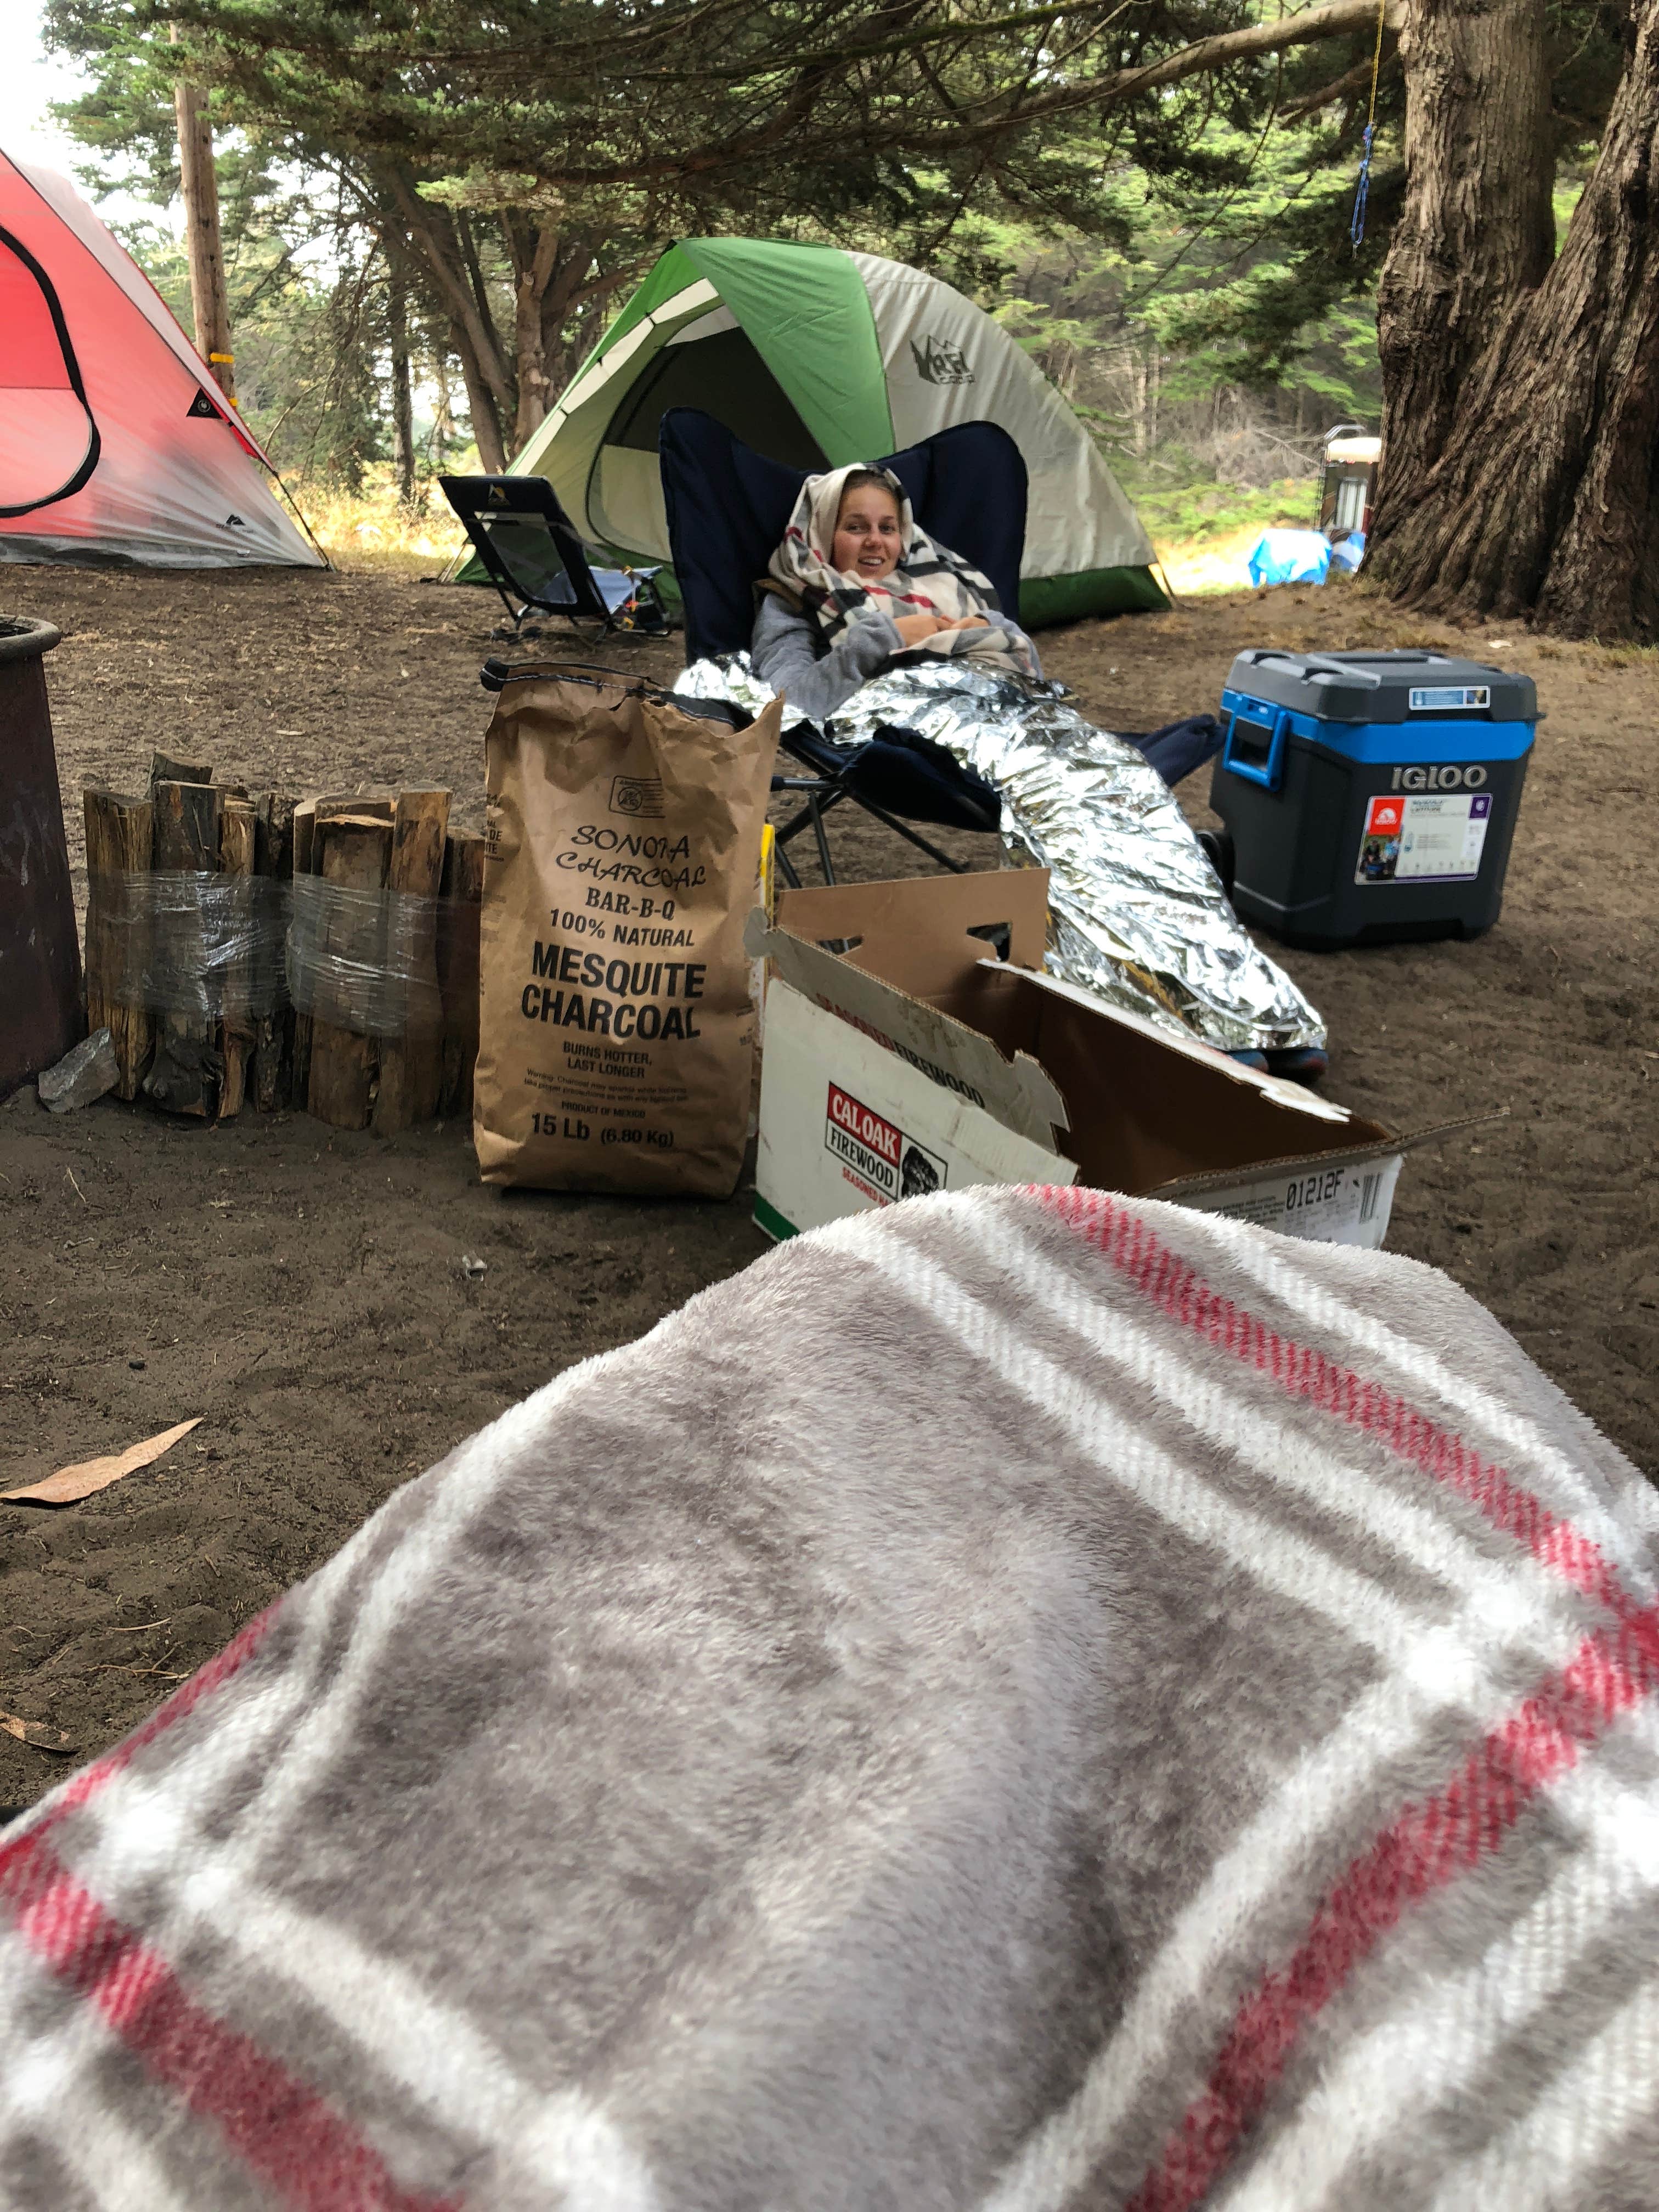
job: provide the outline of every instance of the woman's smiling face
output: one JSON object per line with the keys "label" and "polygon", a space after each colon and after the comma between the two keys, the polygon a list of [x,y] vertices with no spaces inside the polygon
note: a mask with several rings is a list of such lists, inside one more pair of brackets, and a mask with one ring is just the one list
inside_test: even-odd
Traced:
{"label": "woman's smiling face", "polygon": [[878,582],[894,571],[903,551],[898,505],[892,493],[884,486],[865,484],[843,495],[831,549],[831,565],[836,571],[853,574],[864,583]]}

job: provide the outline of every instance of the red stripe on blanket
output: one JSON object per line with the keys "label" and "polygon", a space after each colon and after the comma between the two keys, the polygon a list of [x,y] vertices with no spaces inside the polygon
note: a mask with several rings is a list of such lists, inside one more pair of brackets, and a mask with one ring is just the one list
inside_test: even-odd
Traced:
{"label": "red stripe on blanket", "polygon": [[69,1873],[51,1847],[50,1834],[66,1816],[91,1800],[144,1748],[238,1673],[264,1642],[278,1609],[274,1605],[258,1616],[122,1741],[66,1781],[32,1828],[0,1845],[0,1911],[46,1965],[96,2009],[155,2076],[200,2115],[218,2121],[232,2148],[300,2212],[453,2212],[453,2200],[436,2200],[397,2189],[380,2160],[315,2094],[297,2082],[246,2037],[221,2023],[185,1995],[165,1960],[146,1949]]}
{"label": "red stripe on blanket", "polygon": [[1650,1614],[1628,1592],[1596,1543],[1554,1514],[1507,1473],[1399,1395],[1279,1333],[1205,1282],[1197,1269],[1170,1250],[1141,1218],[1103,1193],[1073,1187],[1044,1187],[1036,1191],[1044,1205],[1078,1231],[1166,1314],[1296,1395],[1366,1433],[1474,1504],[1496,1528],[1517,1539],[1540,1561],[1626,1624],[1648,1623]]}
{"label": "red stripe on blanket", "polygon": [[41,1829],[22,1838],[0,1868],[0,1901],[10,1908],[17,1933],[43,1962],[100,2014],[137,2056],[149,2074],[201,2117],[216,2124],[230,2148],[295,2212],[459,2212],[459,2200],[404,2189],[394,2181],[381,2158],[331,2106],[242,2033],[215,2017],[185,1992],[167,1962],[112,1917],[59,1862]]}
{"label": "red stripe on blanket", "polygon": [[0,1844],[0,1899],[4,1897],[4,1880],[9,1859],[55,1827],[67,1814],[87,1803],[144,1747],[192,1711],[201,1699],[233,1677],[261,1645],[279,1609],[274,1603],[245,1626],[232,1641],[185,1682],[137,1729],[105,1754],[70,1777],[47,1802],[48,1810],[27,1832]]}
{"label": "red stripe on blanket", "polygon": [[274,1620],[278,1607],[274,1603],[246,1626],[229,1644],[201,1667],[131,1733],[106,1753],[70,1778],[58,1794],[52,1809],[53,1820],[85,1803],[161,1733],[192,1711],[201,1699],[233,1677],[260,1646]]}
{"label": "red stripe on blanket", "polygon": [[1206,2084],[1125,2212],[1187,2212],[1206,2195],[1261,2113],[1304,2031],[1408,1906],[1496,1851],[1534,1794],[1571,1766],[1614,1718],[1659,1688],[1659,1607],[1639,1605],[1596,1546],[1481,1455],[1398,1395],[1279,1333],[1212,1288],[1138,1217],[1104,1194],[1067,1187],[1037,1190],[1042,1202],[1085,1237],[1164,1312],[1297,1395],[1368,1433],[1462,1496],[1578,1590],[1601,1601],[1617,1626],[1587,1637],[1566,1667],[1483,1741],[1448,1786],[1424,1805],[1408,1805],[1326,1894],[1302,1943],[1285,1966],[1266,1973],[1240,2007]]}
{"label": "red stripe on blanket", "polygon": [[1302,2033],[1407,1907],[1494,1852],[1534,1793],[1569,1768],[1613,1720],[1659,1686],[1655,1638],[1659,1609],[1650,1609],[1640,1621],[1587,1638],[1566,1668],[1484,1740],[1449,1786],[1423,1805],[1410,1805],[1326,1894],[1300,1947],[1284,1966],[1266,1974],[1240,2007],[1206,2085],[1165,2148],[1163,2158],[1129,2201],[1125,2212],[1187,2212],[1203,2199],[1264,2107]]}

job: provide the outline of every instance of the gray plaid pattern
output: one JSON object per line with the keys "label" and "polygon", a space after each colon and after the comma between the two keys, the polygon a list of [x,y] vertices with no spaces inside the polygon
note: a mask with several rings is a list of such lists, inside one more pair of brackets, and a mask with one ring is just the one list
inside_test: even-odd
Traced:
{"label": "gray plaid pattern", "polygon": [[924,1200],[792,1242],[624,1350],[570,1370],[409,1486],[157,1722],[0,1838],[0,2202],[21,2212],[327,2208],[836,2212],[1054,2212],[1648,2206],[1659,2168],[1659,1732],[1651,1494],[1486,1314],[1440,1275],[1396,1258],[1275,1238],[1212,1217],[1085,1192],[994,1191]]}

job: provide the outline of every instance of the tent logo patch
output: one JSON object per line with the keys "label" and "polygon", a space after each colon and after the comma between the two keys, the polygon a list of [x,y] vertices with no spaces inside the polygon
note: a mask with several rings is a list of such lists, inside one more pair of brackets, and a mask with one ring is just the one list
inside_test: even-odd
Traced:
{"label": "tent logo patch", "polygon": [[939,386],[967,385],[976,380],[961,346],[926,334],[921,345],[913,338],[909,343],[918,374],[923,380]]}

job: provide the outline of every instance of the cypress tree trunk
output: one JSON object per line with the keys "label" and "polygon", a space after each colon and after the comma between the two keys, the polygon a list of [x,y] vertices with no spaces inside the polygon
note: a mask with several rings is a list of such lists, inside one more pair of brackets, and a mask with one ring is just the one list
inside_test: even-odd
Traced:
{"label": "cypress tree trunk", "polygon": [[507,455],[494,400],[467,330],[457,320],[450,321],[451,340],[461,365],[468,400],[472,431],[484,473],[501,474],[506,471]]}
{"label": "cypress tree trunk", "polygon": [[1534,611],[1540,621],[1572,635],[1659,636],[1659,0],[1636,0],[1629,21],[1626,63],[1594,173],[1575,212],[1562,252],[1541,283],[1516,302],[1460,395],[1443,457],[1399,515],[1377,562],[1380,580],[1395,596],[1423,605],[1462,605],[1504,617]]}
{"label": "cypress tree trunk", "polygon": [[1377,320],[1384,389],[1383,453],[1372,548],[1379,550],[1444,448],[1462,386],[1516,298],[1542,281],[1553,253],[1553,153],[1543,0],[1413,0],[1399,45],[1406,77],[1406,198],[1379,283]]}
{"label": "cypress tree trunk", "polygon": [[441,472],[446,468],[449,451],[454,441],[454,422],[449,377],[449,362],[447,351],[441,343],[432,356],[433,374],[437,391],[437,399],[431,440],[431,455],[434,471]]}
{"label": "cypress tree trunk", "polygon": [[403,268],[393,257],[388,259],[388,288],[387,302],[394,461],[400,501],[406,508],[413,508],[415,495],[415,464],[411,373],[409,343],[406,285]]}
{"label": "cypress tree trunk", "polygon": [[520,450],[545,418],[552,403],[545,345],[544,302],[560,259],[561,233],[555,224],[539,225],[509,212],[501,223],[513,268],[514,302],[514,355],[518,404],[514,427],[514,451]]}
{"label": "cypress tree trunk", "polygon": [[513,418],[518,397],[495,330],[475,241],[463,210],[451,214],[421,198],[410,173],[389,161],[374,172],[391,210],[395,210],[410,246],[427,260],[447,319],[453,348],[462,366],[474,436],[485,471],[500,474],[507,465],[501,425]]}
{"label": "cypress tree trunk", "polygon": [[[236,397],[213,137],[204,95],[199,88],[182,78],[175,85],[175,109],[196,343],[216,383],[233,404]],[[177,24],[170,27],[170,41],[179,43]]]}

